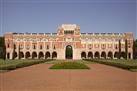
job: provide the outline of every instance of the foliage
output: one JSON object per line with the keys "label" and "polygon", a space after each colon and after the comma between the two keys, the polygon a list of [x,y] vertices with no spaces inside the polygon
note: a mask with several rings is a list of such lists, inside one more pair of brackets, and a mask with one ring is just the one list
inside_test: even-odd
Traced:
{"label": "foliage", "polygon": [[128,49],[127,38],[125,41],[125,57],[127,60],[128,54]]}
{"label": "foliage", "polygon": [[0,58],[5,59],[6,51],[5,43],[4,38],[5,37],[0,36]]}
{"label": "foliage", "polygon": [[40,61],[36,60],[9,60],[3,61],[5,60],[0,60],[0,70],[14,70],[15,69],[24,67],[29,66],[36,64],[42,63],[46,61],[44,60],[38,60]]}
{"label": "foliage", "polygon": [[137,59],[137,38],[135,41],[134,39],[133,46],[133,58],[136,59]]}
{"label": "foliage", "polygon": [[133,69],[137,69],[137,60],[94,60],[86,59],[86,61],[91,61],[96,62],[102,64],[113,66],[118,67],[124,69],[130,70]]}
{"label": "foliage", "polygon": [[90,69],[88,66],[82,63],[76,62],[60,62],[62,63],[57,63],[50,67],[50,69]]}
{"label": "foliage", "polygon": [[1,37],[0,35],[0,47],[3,47],[4,45],[4,37]]}
{"label": "foliage", "polygon": [[118,57],[120,60],[121,56],[121,40],[119,40],[119,53]]}

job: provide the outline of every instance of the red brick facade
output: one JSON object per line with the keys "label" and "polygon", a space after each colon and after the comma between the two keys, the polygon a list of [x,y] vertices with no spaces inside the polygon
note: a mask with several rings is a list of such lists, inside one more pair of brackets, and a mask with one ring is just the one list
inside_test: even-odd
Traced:
{"label": "red brick facade", "polygon": [[49,58],[66,59],[66,48],[68,45],[72,46],[72,59],[91,58],[113,58],[113,59],[117,58],[117,54],[119,51],[119,41],[120,39],[121,47],[121,54],[122,54],[121,58],[124,58],[125,50],[125,40],[127,40],[127,46],[128,58],[132,59],[133,48],[133,33],[108,33],[80,33],[80,26],[73,24],[63,24],[58,28],[57,33],[9,33],[11,32],[5,33],[6,57],[8,59],[16,58],[15,59],[21,58],[19,59],[44,59]]}

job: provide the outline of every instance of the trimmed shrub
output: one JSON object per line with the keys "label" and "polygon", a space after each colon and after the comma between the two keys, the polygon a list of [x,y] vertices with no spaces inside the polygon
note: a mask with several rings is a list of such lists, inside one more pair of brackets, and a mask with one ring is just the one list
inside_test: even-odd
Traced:
{"label": "trimmed shrub", "polygon": [[23,61],[19,63],[15,64],[7,65],[0,66],[0,70],[13,70],[19,68],[30,66],[36,64],[42,63],[46,61],[45,60],[35,61],[31,61],[27,60],[29,61]]}
{"label": "trimmed shrub", "polygon": [[94,60],[86,59],[86,61],[91,61],[96,62],[102,64],[109,65],[117,67],[124,69],[129,69],[127,70],[132,69],[137,69],[137,64],[135,62],[134,66],[132,63],[131,65],[129,60],[129,64],[127,63],[123,63],[128,61],[125,61],[121,60],[123,61],[119,60],[114,60],[116,61],[108,60]]}

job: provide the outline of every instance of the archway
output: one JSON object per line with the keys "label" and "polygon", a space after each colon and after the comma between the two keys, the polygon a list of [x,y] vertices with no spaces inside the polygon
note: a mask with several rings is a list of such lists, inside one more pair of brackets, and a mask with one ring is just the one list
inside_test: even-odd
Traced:
{"label": "archway", "polygon": [[92,52],[88,52],[88,58],[93,58],[93,53]]}
{"label": "archway", "polygon": [[106,59],[106,53],[104,51],[101,53],[101,57],[105,59]]}
{"label": "archway", "polygon": [[128,58],[131,59],[131,53],[128,53]]}
{"label": "archway", "polygon": [[98,58],[99,60],[100,56],[99,52],[95,52],[95,56],[94,54],[95,58]]}
{"label": "archway", "polygon": [[52,53],[52,58],[54,59],[55,58],[56,60],[57,56],[57,53],[55,52]]}
{"label": "archway", "polygon": [[46,52],[45,56],[46,60],[48,58],[50,58],[50,52]]}
{"label": "archway", "polygon": [[114,58],[118,58],[119,57],[119,53],[117,52],[114,53]]}
{"label": "archway", "polygon": [[32,59],[36,59],[37,58],[37,54],[38,53],[34,52],[32,54]]}
{"label": "archway", "polygon": [[19,56],[21,57],[19,58],[24,58],[24,53],[22,52],[20,52]]}
{"label": "archway", "polygon": [[13,58],[16,59],[17,57],[17,52],[14,52],[13,54]]}
{"label": "archway", "polygon": [[10,59],[10,53],[7,53],[7,59]]}
{"label": "archway", "polygon": [[81,55],[82,60],[84,58],[86,58],[86,52],[82,52]]}
{"label": "archway", "polygon": [[111,60],[113,58],[113,54],[110,50],[108,53],[108,56]]}
{"label": "archway", "polygon": [[39,59],[43,59],[44,57],[44,56],[43,52],[39,52]]}
{"label": "archway", "polygon": [[30,52],[26,52],[25,54],[25,58],[28,59],[30,58]]}
{"label": "archway", "polygon": [[126,53],[125,52],[121,52],[121,56],[124,60],[126,57]]}
{"label": "archway", "polygon": [[73,50],[71,45],[67,45],[66,48],[65,54],[67,55],[65,55],[66,59],[73,59]]}

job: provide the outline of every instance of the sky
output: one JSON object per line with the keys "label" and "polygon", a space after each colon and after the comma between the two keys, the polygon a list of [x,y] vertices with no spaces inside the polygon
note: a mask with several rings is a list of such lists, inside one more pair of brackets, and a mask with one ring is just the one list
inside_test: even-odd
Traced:
{"label": "sky", "polygon": [[1,37],[5,32],[19,32],[23,33],[27,32],[46,33],[50,33],[57,32],[57,28],[62,24],[76,24],[80,26],[81,32],[90,33],[117,33],[134,32],[134,36],[137,40],[137,29],[136,25],[137,20],[136,15],[137,17],[137,0],[0,0],[0,33]]}

